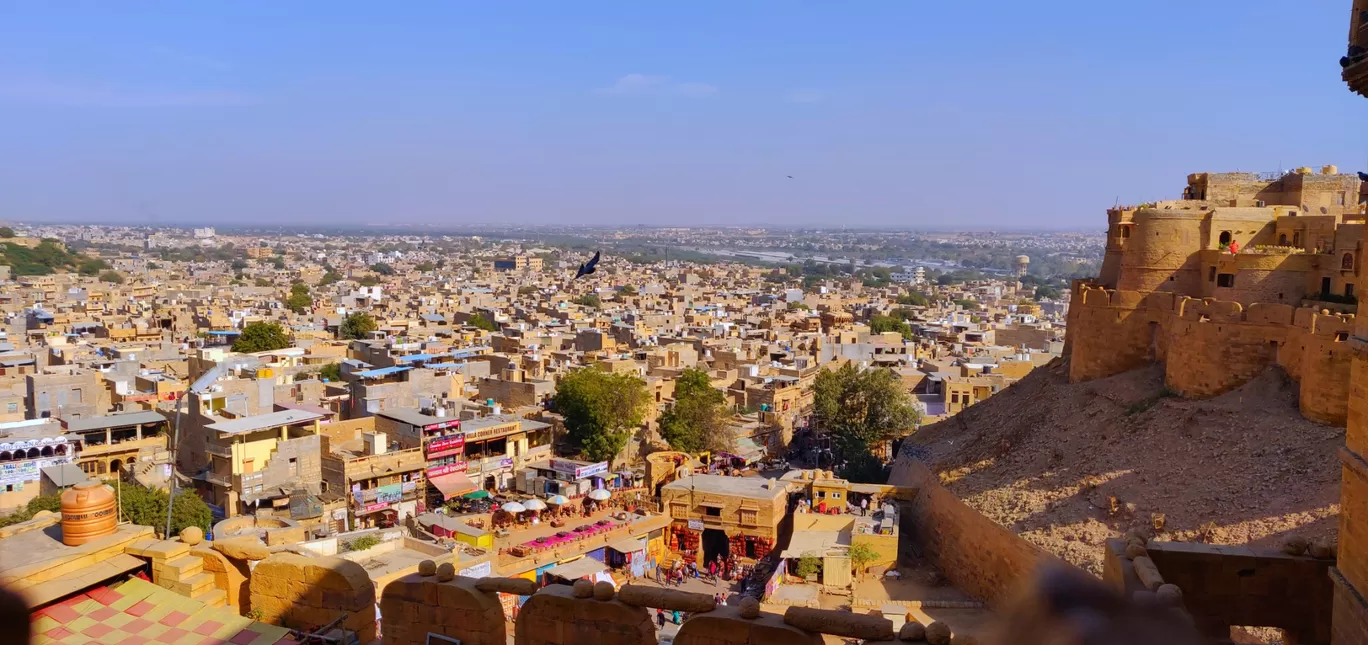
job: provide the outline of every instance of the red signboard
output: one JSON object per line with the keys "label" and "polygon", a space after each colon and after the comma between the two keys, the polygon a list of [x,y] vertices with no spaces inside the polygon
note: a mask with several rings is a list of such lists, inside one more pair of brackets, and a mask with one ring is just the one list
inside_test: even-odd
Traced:
{"label": "red signboard", "polygon": [[423,430],[428,431],[439,430],[449,428],[460,428],[460,420],[451,420],[423,426]]}
{"label": "red signboard", "polygon": [[427,478],[433,478],[448,474],[454,473],[465,472],[468,467],[468,463],[464,461],[460,461],[451,464],[429,467],[427,470]]}
{"label": "red signboard", "polygon": [[463,448],[465,443],[465,439],[464,435],[454,435],[436,438],[431,440],[427,443],[427,449],[429,457],[434,456],[433,453],[446,451]]}
{"label": "red signboard", "polygon": [[389,507],[391,503],[385,502],[376,503],[368,504],[365,508],[363,512],[369,513],[385,509]]}

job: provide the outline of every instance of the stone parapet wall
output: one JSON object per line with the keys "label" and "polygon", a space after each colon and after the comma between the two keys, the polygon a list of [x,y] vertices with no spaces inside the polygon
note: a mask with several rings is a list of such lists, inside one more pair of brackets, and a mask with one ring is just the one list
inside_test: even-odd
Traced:
{"label": "stone parapet wall", "polygon": [[360,643],[369,643],[375,639],[375,590],[366,570],[357,563],[334,557],[308,557],[290,553],[277,553],[255,564],[249,582],[251,608],[260,615],[261,621],[291,628],[309,630],[327,625],[340,618],[339,626],[357,633]]}
{"label": "stone parapet wall", "polygon": [[1195,299],[1170,293],[1111,290],[1080,283],[1075,284],[1068,329],[1070,381],[1077,382],[1106,377],[1157,362],[1165,364],[1165,385],[1182,396],[1200,398],[1213,397],[1244,384],[1272,365],[1280,366],[1299,384],[1301,412],[1309,419],[1331,425],[1344,425],[1348,414],[1351,347],[1347,341],[1355,322],[1353,314],[1326,314],[1310,308],[1258,303],[1247,305],[1213,299]]}

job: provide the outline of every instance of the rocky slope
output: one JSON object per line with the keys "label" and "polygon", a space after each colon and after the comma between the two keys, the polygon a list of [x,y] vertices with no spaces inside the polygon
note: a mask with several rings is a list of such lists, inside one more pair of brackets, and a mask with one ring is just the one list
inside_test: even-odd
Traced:
{"label": "rocky slope", "polygon": [[1244,386],[1213,399],[1196,402],[1175,397],[1163,388],[1162,368],[1156,366],[1086,383],[1068,384],[1062,361],[1057,361],[959,415],[922,429],[910,440],[950,490],[974,508],[1040,546],[1099,575],[1104,540],[1138,524],[1162,524],[1159,538],[1229,544],[1273,545],[1289,532],[1314,538],[1333,536],[1337,529],[1340,471],[1336,453],[1344,441],[1344,429],[1316,424],[1301,417],[1296,408],[1296,385],[1275,368]]}

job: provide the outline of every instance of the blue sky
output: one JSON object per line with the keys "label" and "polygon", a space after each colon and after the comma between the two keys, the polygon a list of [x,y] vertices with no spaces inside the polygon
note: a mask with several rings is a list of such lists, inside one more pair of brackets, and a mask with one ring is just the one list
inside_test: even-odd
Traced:
{"label": "blue sky", "polygon": [[1351,3],[1347,0],[1056,1],[716,2],[131,2],[11,3],[0,11],[0,219],[146,223],[494,223],[859,225],[922,228],[1100,228],[1112,203],[1176,197],[1189,171],[1253,170],[1334,163],[1346,170],[1368,170],[1368,105],[1338,79]]}

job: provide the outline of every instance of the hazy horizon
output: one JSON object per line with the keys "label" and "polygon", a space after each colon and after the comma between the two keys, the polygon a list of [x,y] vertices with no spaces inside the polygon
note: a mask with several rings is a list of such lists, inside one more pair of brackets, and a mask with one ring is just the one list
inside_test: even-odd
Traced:
{"label": "hazy horizon", "polygon": [[1117,6],[1068,0],[1046,5],[998,1],[955,6],[884,2],[858,5],[702,2],[685,5],[417,3],[387,6],[314,2],[207,5],[181,3],[22,5],[8,8],[0,37],[0,220],[138,225],[471,227],[556,225],[743,226],[962,231],[1098,231],[1111,204],[1177,198],[1188,172],[1262,171],[1337,163],[1343,172],[1368,169],[1368,108],[1340,82],[1337,60],[1344,54],[1345,3],[1214,0],[1198,4],[1165,0]]}

